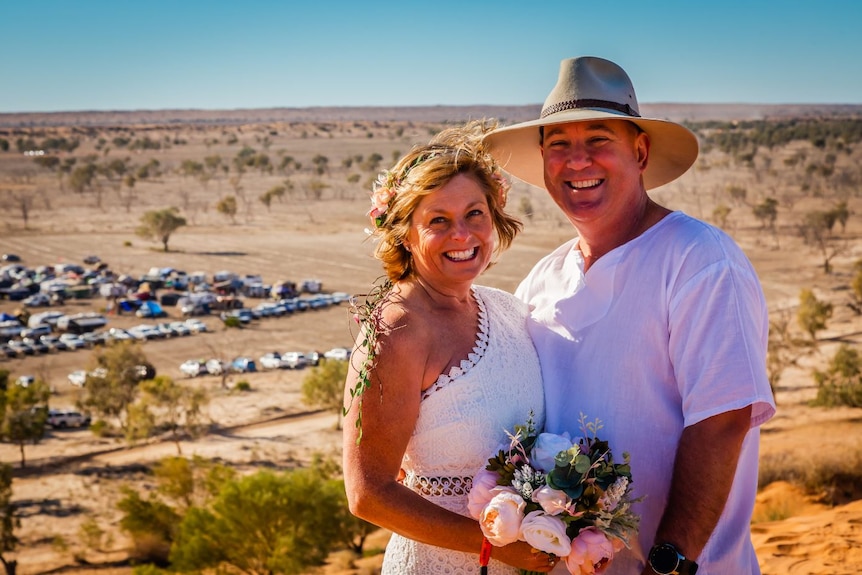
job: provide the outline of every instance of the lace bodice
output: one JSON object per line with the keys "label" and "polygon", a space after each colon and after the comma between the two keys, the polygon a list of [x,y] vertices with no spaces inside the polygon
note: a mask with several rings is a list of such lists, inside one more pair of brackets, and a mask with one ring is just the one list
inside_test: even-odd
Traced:
{"label": "lace bodice", "polygon": [[[406,476],[403,483],[430,501],[457,513],[467,516],[466,497],[471,485],[470,478],[483,466],[498,447],[507,441],[505,432],[526,421],[531,411],[538,426],[544,422],[544,407],[539,363],[525,325],[528,308],[508,293],[478,285],[473,291],[480,309],[475,346],[467,358],[437,380],[423,395],[419,416],[402,463]],[[478,574],[478,548],[474,554],[456,552],[416,543],[394,534],[387,548],[383,569],[383,574]],[[518,572],[492,560],[490,572],[496,574],[513,574]]]}

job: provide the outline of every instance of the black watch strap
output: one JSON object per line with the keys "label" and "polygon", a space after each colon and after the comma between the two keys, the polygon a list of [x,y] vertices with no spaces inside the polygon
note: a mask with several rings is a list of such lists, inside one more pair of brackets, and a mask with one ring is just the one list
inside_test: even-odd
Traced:
{"label": "black watch strap", "polygon": [[651,548],[648,558],[648,563],[652,570],[659,575],[695,575],[698,570],[698,565],[696,562],[686,558],[675,546],[669,543],[658,543]]}

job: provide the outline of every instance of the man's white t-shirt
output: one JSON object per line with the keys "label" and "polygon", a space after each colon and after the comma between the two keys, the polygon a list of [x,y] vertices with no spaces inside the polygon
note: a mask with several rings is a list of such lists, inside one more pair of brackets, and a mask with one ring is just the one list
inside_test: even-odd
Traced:
{"label": "man's white t-shirt", "polygon": [[759,426],[774,414],[775,407],[765,368],[769,317],[758,277],[742,250],[721,230],[675,211],[640,236],[601,257],[586,273],[575,238],[540,260],[515,293],[533,307],[529,328],[541,361],[546,401],[546,431],[580,436],[579,417],[582,412],[589,420],[600,419],[604,426],[599,433],[621,462],[623,452],[630,452],[634,494],[645,498],[634,507],[641,517],[639,540],[615,558],[607,574],[640,573],[667,501],[676,448],[683,428],[723,412],[752,405],[751,429],[745,439],[729,499],[718,526],[698,559],[701,574],[756,574],[760,571],[750,538],[750,519],[757,488]]}

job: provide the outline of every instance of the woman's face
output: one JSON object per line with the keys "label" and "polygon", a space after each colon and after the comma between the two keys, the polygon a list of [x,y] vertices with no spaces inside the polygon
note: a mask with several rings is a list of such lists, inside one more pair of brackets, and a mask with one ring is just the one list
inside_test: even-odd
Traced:
{"label": "woman's face", "polygon": [[485,194],[481,186],[470,176],[459,174],[442,187],[422,198],[412,215],[410,229],[404,246],[411,251],[415,273],[422,279],[441,289],[463,285],[470,286],[474,279],[488,267],[494,247],[494,226]]}

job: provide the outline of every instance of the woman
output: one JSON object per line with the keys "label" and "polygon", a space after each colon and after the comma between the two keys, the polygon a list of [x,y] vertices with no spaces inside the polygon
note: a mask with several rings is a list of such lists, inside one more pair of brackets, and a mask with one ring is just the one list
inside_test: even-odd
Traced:
{"label": "woman", "polygon": [[[466,503],[472,477],[500,445],[508,442],[505,431],[526,422],[531,413],[539,428],[545,420],[539,363],[525,326],[527,308],[508,293],[472,283],[490,265],[492,256],[508,248],[522,224],[503,211],[508,185],[480,142],[488,127],[480,121],[443,131],[426,146],[415,148],[377,180],[372,200],[373,235],[378,241],[374,255],[381,261],[388,279],[357,309],[361,326],[346,385],[346,419],[344,423],[344,476],[351,513],[394,532],[386,549],[383,574],[478,573],[483,536],[478,523],[469,516]],[[489,573],[517,573],[516,568],[547,572],[556,560],[521,542],[493,549]]]}

